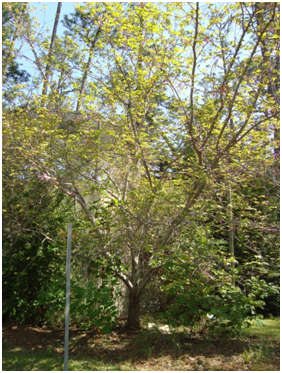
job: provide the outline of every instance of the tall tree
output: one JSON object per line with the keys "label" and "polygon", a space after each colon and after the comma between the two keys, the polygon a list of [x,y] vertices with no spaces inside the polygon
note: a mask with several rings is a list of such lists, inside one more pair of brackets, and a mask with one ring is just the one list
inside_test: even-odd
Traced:
{"label": "tall tree", "polygon": [[83,75],[80,89],[76,107],[76,112],[79,112],[81,105],[81,101],[85,90],[87,79],[93,58],[94,50],[102,28],[102,9],[100,5],[97,5],[97,11],[94,17],[89,15],[78,9],[76,11],[72,16],[72,18],[65,16],[64,23],[72,33],[78,30],[78,33],[83,42],[86,42],[89,47],[89,54],[88,58]]}
{"label": "tall tree", "polygon": [[15,3],[3,2],[2,5],[2,80],[3,102],[3,107],[9,106],[15,99],[14,93],[19,91],[19,86],[24,86],[29,81],[30,75],[27,71],[21,69],[21,64],[19,61],[20,51],[22,47],[22,38],[24,31],[24,23],[28,20],[29,16],[27,9],[27,3]]}
{"label": "tall tree", "polygon": [[[267,94],[271,96],[273,99],[277,108],[272,110],[277,110],[279,106],[280,102],[279,89],[280,91],[280,44],[278,35],[280,35],[280,26],[279,22],[280,14],[280,6],[281,5],[277,4],[277,17],[273,27],[268,30],[261,42],[261,52],[262,56],[265,66],[265,72],[268,78],[267,90]],[[267,3],[256,3],[254,6],[256,14],[257,32],[259,34],[264,25],[265,21],[269,16],[270,8]],[[280,156],[280,147],[279,143],[280,139],[279,133],[280,134],[279,128],[274,127],[274,137],[275,141],[274,150],[274,156],[277,160]]]}
{"label": "tall tree", "polygon": [[54,52],[55,42],[59,20],[62,4],[62,2],[58,2],[58,6],[57,8],[55,20],[53,28],[51,40],[49,50],[46,67],[45,73],[45,77],[42,92],[42,96],[46,95],[47,91],[49,76],[51,72],[51,68],[53,55]]}
{"label": "tall tree", "polygon": [[[83,112],[88,118],[78,123],[73,133],[59,129],[61,118],[43,108],[38,108],[36,119],[23,109],[20,117],[9,113],[3,118],[5,136],[21,151],[21,155],[44,179],[76,200],[87,220],[85,224],[93,243],[88,254],[106,258],[113,274],[123,281],[129,292],[128,326],[139,327],[141,297],[148,283],[158,274],[173,253],[177,253],[178,236],[193,226],[192,221],[203,221],[202,213],[219,188],[220,179],[241,182],[233,173],[246,165],[256,166],[252,162],[254,153],[259,160],[268,152],[269,123],[277,123],[277,113],[272,111],[273,102],[262,94],[262,85],[268,85],[268,77],[264,75],[265,63],[259,53],[259,46],[264,36],[274,24],[278,5],[272,2],[267,17],[258,35],[252,28],[257,13],[248,6],[248,17],[243,16],[243,9],[239,3],[228,5],[189,3],[144,4],[106,3],[106,15],[103,19],[101,39],[96,44],[100,54],[94,54],[87,69],[87,83],[83,92],[84,98]],[[97,6],[87,2],[82,9],[89,19],[97,14]],[[218,34],[217,24],[228,25]],[[249,68],[256,70],[256,75],[248,76]]]}
{"label": "tall tree", "polygon": [[2,23],[3,29],[2,38],[3,48],[2,71],[2,82],[6,80],[10,76],[14,77],[14,79],[24,79],[24,73],[19,71],[19,65],[15,60],[16,54],[15,56],[16,51],[15,44],[17,40],[20,36],[23,31],[24,19],[27,15],[27,3],[12,3],[6,2],[2,4]]}

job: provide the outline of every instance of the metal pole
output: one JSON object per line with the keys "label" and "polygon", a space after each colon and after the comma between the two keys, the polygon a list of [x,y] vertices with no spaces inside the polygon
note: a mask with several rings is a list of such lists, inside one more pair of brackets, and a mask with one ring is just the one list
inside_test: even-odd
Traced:
{"label": "metal pole", "polygon": [[[231,181],[230,180],[229,187],[229,206],[230,210],[229,211],[230,213],[229,218],[230,222],[229,239],[229,251],[231,255],[232,258],[234,258],[234,239],[233,214],[232,195]],[[234,261],[232,265],[234,266]]]}
{"label": "metal pole", "polygon": [[[231,181],[230,179],[229,186],[229,198],[230,214],[230,218],[229,216],[230,221],[229,240],[229,251],[231,255],[232,259],[234,260],[235,258],[234,243],[234,230],[233,213],[232,194]],[[232,283],[233,287],[235,285],[235,281],[234,274],[232,276]],[[232,267],[233,269],[235,268],[235,264],[234,261],[232,263]]]}
{"label": "metal pole", "polygon": [[72,224],[68,224],[68,228],[67,249],[66,270],[66,299],[65,320],[65,334],[64,355],[64,371],[68,371],[68,355],[69,333],[69,322],[70,300],[70,278],[71,256],[71,242],[72,228]]}

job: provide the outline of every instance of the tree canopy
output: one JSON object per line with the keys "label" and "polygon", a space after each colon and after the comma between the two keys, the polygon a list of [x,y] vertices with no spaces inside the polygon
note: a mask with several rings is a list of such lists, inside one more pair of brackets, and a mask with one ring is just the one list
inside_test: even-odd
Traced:
{"label": "tree canopy", "polygon": [[[206,289],[205,297],[224,282],[226,294],[234,294],[233,305],[251,302],[246,314],[257,305],[255,301],[267,295],[267,276],[277,276],[278,204],[279,181],[277,175],[279,100],[279,73],[277,63],[279,52],[279,3],[263,3],[259,6],[249,3],[87,3],[76,5],[75,13],[64,18],[65,34],[55,38],[50,56],[50,41],[46,36],[40,40],[36,37],[36,25],[31,17],[20,20],[29,31],[24,37],[32,50],[38,75],[33,82],[33,90],[27,94],[23,85],[15,86],[16,94],[3,113],[4,161],[13,165],[19,161],[39,179],[73,199],[78,207],[72,219],[80,222],[80,234],[88,238],[77,242],[77,249],[90,258],[106,260],[110,272],[125,284],[129,292],[128,326],[140,326],[140,302],[144,290],[155,277],[169,282],[173,265],[179,269],[178,285],[193,294],[193,275],[197,271],[197,288]],[[226,308],[220,313],[220,317],[229,313]],[[26,105],[19,107],[19,96]],[[208,301],[204,311],[213,306]],[[263,238],[267,241],[265,246],[259,241]],[[258,277],[260,286],[254,287]],[[184,304],[191,307],[191,299]]]}

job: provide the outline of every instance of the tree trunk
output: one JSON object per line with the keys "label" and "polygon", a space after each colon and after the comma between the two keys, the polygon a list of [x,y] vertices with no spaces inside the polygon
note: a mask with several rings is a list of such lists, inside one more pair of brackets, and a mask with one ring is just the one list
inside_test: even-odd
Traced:
{"label": "tree trunk", "polygon": [[55,20],[53,28],[52,36],[50,45],[49,49],[48,60],[46,67],[44,81],[44,83],[42,91],[42,96],[46,95],[47,93],[47,89],[51,67],[52,62],[52,58],[55,45],[55,39],[56,37],[59,20],[62,4],[62,2],[58,2],[58,3]]}
{"label": "tree trunk", "polygon": [[133,289],[129,292],[129,304],[128,313],[127,326],[129,327],[140,328],[140,315],[141,297],[139,293],[137,296],[137,291]]}
{"label": "tree trunk", "polygon": [[92,41],[90,49],[89,56],[85,71],[84,72],[81,87],[78,99],[76,108],[76,112],[79,112],[81,104],[81,102],[84,92],[88,75],[90,68],[92,60],[94,53],[95,46],[98,39],[98,37],[101,32],[101,26],[99,26],[97,30],[96,34],[93,41]]}

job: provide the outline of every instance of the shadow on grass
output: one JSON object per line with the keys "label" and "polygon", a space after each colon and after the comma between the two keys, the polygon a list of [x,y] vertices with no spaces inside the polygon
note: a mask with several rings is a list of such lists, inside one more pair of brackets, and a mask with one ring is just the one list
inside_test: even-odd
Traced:
{"label": "shadow on grass", "polygon": [[[49,348],[41,351],[32,351],[24,347],[11,347],[9,348],[3,348],[3,361],[2,365],[3,371],[62,371],[64,367],[64,353],[59,353]],[[68,370],[77,371],[93,371],[116,370],[120,370],[118,366],[107,362],[102,359],[99,361],[92,358],[94,357],[81,356],[69,354]]]}
{"label": "shadow on grass", "polygon": [[[207,360],[212,361],[220,357],[221,361],[235,359],[240,360],[246,351],[255,351],[260,349],[261,358],[270,360],[280,355],[279,342],[272,339],[254,337],[251,333],[244,335],[240,338],[215,340],[198,336],[193,337],[182,332],[175,332],[171,334],[162,334],[157,330],[129,331],[122,329],[107,335],[99,335],[93,332],[86,332],[74,329],[70,330],[69,370],[87,371],[110,370],[133,370],[138,369],[138,364],[144,365],[144,370],[154,370],[154,362],[158,359],[170,361],[183,361],[188,359],[198,361]],[[64,332],[59,330],[47,330],[24,326],[11,325],[3,327],[3,370],[9,371],[28,370],[32,371],[51,370],[63,370],[64,348]]]}

